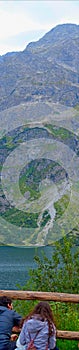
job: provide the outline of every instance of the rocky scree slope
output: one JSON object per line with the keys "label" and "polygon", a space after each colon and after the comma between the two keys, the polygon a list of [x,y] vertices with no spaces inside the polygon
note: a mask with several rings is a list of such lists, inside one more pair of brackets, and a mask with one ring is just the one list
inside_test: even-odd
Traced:
{"label": "rocky scree slope", "polygon": [[0,110],[14,106],[24,102],[34,101],[38,101],[40,98],[42,102],[43,101],[47,100],[60,103],[69,106],[76,106],[79,102],[79,25],[71,24],[62,24],[64,25],[59,25],[54,28],[42,37],[39,41],[35,42],[29,43],[23,52],[17,52],[9,53],[0,57]]}

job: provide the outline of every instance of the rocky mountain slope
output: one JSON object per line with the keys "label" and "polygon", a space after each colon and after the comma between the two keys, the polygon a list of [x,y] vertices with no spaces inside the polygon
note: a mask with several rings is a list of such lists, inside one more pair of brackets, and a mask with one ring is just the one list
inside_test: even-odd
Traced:
{"label": "rocky mountain slope", "polygon": [[0,110],[13,106],[18,105],[23,102],[38,100],[44,101],[48,99],[49,101],[58,102],[68,106],[74,106],[79,103],[79,25],[71,24],[65,24],[63,25],[59,25],[54,28],[45,35],[39,41],[28,44],[23,52],[13,53],[7,54],[3,56],[0,56]]}
{"label": "rocky mountain slope", "polygon": [[0,57],[0,155],[0,168],[1,172],[0,177],[0,211],[1,215],[0,220],[0,243],[5,244],[27,246],[52,244],[56,240],[62,238],[63,232],[68,235],[73,232],[76,237],[76,241],[78,244],[79,224],[79,67],[78,59],[79,55],[79,26],[70,24],[64,24],[54,28],[37,42],[29,44],[23,52],[11,53]]}

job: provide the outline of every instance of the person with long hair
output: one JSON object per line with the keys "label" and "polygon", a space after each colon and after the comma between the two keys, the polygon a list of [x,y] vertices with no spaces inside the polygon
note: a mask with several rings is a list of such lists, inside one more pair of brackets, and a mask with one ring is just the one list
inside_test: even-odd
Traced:
{"label": "person with long hair", "polygon": [[30,340],[34,339],[34,344],[37,350],[58,350],[56,346],[56,328],[55,324],[52,310],[48,302],[43,301],[41,302],[40,302],[35,306],[33,310],[24,320],[20,335],[19,334],[19,338],[17,341],[17,349],[28,349],[28,347]]}

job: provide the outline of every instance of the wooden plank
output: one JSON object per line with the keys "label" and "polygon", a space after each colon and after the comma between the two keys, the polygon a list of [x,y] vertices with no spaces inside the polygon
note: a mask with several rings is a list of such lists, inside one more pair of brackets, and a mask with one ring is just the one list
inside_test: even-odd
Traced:
{"label": "wooden plank", "polygon": [[[75,340],[79,340],[79,332],[70,331],[66,331],[62,330],[64,331],[60,330],[57,330],[56,338],[60,339]],[[15,334],[20,333],[21,329],[18,328],[20,327],[13,327],[12,332],[13,333],[17,333]]]}
{"label": "wooden plank", "polygon": [[57,338],[66,339],[75,340],[79,340],[79,332],[70,331],[66,331],[62,330],[64,331],[60,330],[57,330]]}
{"label": "wooden plank", "polygon": [[11,299],[22,300],[44,300],[51,301],[66,302],[79,303],[79,294],[74,294],[62,293],[46,292],[27,291],[22,291],[6,290],[0,290],[0,296],[6,295],[7,296],[13,298]]}

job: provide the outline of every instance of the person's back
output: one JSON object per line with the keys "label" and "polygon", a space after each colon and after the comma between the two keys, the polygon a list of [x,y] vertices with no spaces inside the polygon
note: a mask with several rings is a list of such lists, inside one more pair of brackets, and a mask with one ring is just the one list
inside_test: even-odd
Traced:
{"label": "person's back", "polygon": [[42,302],[38,303],[31,314],[25,319],[19,338],[19,345],[17,340],[17,348],[20,349],[20,344],[23,345],[24,345],[24,349],[28,350],[28,348],[30,340],[34,339],[34,344],[37,350],[58,349],[56,347],[56,329],[53,320],[53,316],[52,311],[48,303],[46,302]]}
{"label": "person's back", "polygon": [[[6,348],[6,350],[10,349],[10,341],[12,330],[13,327],[15,326],[19,326],[21,318],[22,317],[18,315],[12,308],[12,303],[11,299],[5,297],[1,297],[3,298],[0,298],[0,350],[5,350]],[[15,347],[15,342],[14,345]]]}
{"label": "person's back", "polygon": [[20,335],[20,341],[22,345],[26,345],[26,350],[27,348],[31,337],[32,340],[35,336],[36,334],[36,337],[34,341],[35,347],[36,345],[37,350],[40,350],[41,347],[41,350],[45,350],[46,349],[46,345],[48,342],[48,336],[49,332],[48,327],[48,323],[47,321],[43,321],[39,318],[38,317],[36,314],[35,316],[34,316],[24,323],[22,331]]}

